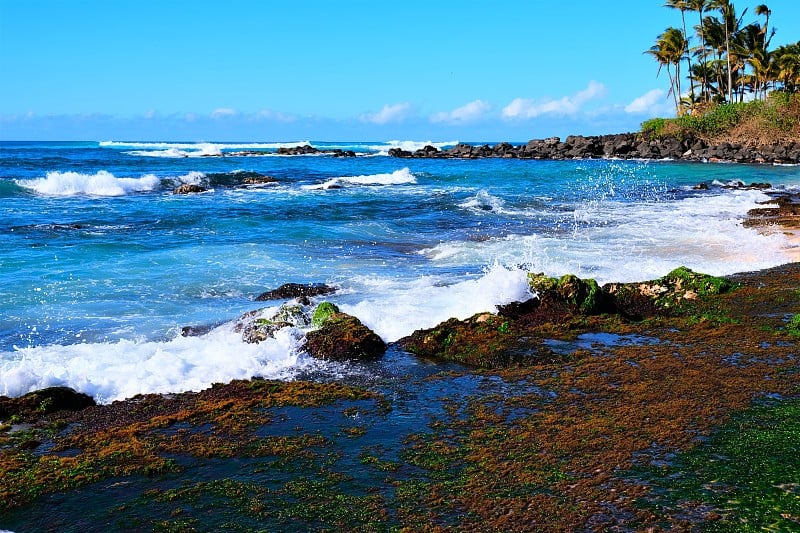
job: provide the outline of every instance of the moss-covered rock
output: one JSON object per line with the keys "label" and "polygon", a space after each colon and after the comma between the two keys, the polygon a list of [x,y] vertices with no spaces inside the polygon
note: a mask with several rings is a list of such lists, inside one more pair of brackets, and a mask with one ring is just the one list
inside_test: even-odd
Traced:
{"label": "moss-covered rock", "polygon": [[17,398],[11,398],[0,395],[0,421],[5,421],[13,418],[20,421],[27,421],[38,418],[44,415],[60,411],[78,411],[90,406],[95,405],[95,401],[89,396],[67,387],[51,387],[29,393]]}
{"label": "moss-covered rock", "polygon": [[608,297],[594,279],[582,279],[570,273],[559,278],[548,277],[543,274],[529,273],[528,278],[530,289],[536,293],[542,302],[550,300],[560,300],[576,308],[580,313],[590,315],[613,311],[613,305]]}
{"label": "moss-covered rock", "polygon": [[411,335],[400,340],[398,344],[406,350],[421,357],[441,359],[484,368],[497,368],[506,366],[514,359],[512,346],[517,337],[514,320],[490,313],[479,313],[465,320],[452,318],[431,329],[414,331]]}
{"label": "moss-covered rock", "polygon": [[313,327],[318,328],[322,327],[332,314],[340,312],[339,308],[334,304],[330,302],[324,301],[317,306],[312,316],[311,323]]}
{"label": "moss-covered rock", "polygon": [[367,327],[356,317],[340,312],[335,312],[328,315],[323,324],[319,329],[307,333],[305,347],[306,351],[315,358],[338,361],[361,360],[372,360],[380,357],[386,352],[386,344],[380,337]]}
{"label": "moss-covered rock", "polygon": [[709,296],[728,293],[735,288],[736,284],[725,278],[695,272],[688,268],[682,266],[655,280],[638,283],[607,284],[602,289],[613,298],[617,311],[626,316],[637,318],[661,315],[677,315],[685,311],[687,307]]}

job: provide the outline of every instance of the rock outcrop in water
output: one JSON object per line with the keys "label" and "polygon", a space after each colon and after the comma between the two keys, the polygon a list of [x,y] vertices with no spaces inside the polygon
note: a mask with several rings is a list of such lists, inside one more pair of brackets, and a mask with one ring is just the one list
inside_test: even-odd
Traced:
{"label": "rock outcrop in water", "polygon": [[774,144],[755,147],[725,142],[718,145],[709,145],[706,141],[688,136],[680,139],[673,137],[646,139],[639,132],[594,136],[571,135],[562,141],[559,137],[531,140],[523,145],[513,145],[505,142],[494,145],[473,145],[462,143],[448,149],[441,150],[429,145],[413,152],[395,148],[388,151],[390,156],[401,158],[461,158],[465,159],[492,158],[541,159],[548,160],[613,158],[626,159],[669,159],[689,161],[727,161],[741,163],[769,163],[800,164],[800,143]]}
{"label": "rock outcrop in water", "polygon": [[22,421],[39,418],[45,415],[61,411],[78,411],[90,406],[96,405],[94,400],[89,396],[67,387],[50,387],[29,393],[17,398],[11,398],[0,395],[0,421],[12,419]]}
{"label": "rock outcrop in water", "polygon": [[529,346],[533,329],[569,327],[571,323],[584,324],[589,317],[601,315],[618,315],[619,319],[637,321],[646,318],[681,316],[706,296],[728,293],[736,286],[726,279],[693,272],[681,266],[660,279],[636,283],[623,283],[607,284],[601,287],[592,279],[581,279],[573,275],[552,278],[539,274],[529,274],[529,286],[536,296],[525,302],[518,302],[500,307],[497,313],[479,313],[465,320],[451,319],[430,329],[418,330],[397,342],[401,347],[419,356],[447,360],[484,368],[496,368],[510,365],[530,357],[530,353],[540,351]]}
{"label": "rock outcrop in water", "polygon": [[244,314],[234,323],[234,331],[241,333],[243,341],[249,343],[259,343],[275,336],[278,331],[288,327],[299,328],[306,331],[304,349],[311,356],[322,360],[345,361],[374,360],[381,357],[387,349],[386,343],[375,333],[355,317],[340,311],[338,307],[329,302],[322,302],[313,308],[305,295],[281,305],[277,312],[266,316],[263,309],[255,310]]}
{"label": "rock outcrop in water", "polygon": [[306,334],[305,350],[315,358],[326,360],[341,361],[358,361],[379,359],[385,352],[387,347],[383,340],[354,316],[340,312],[331,312],[321,320],[322,324],[319,329],[311,331]]}
{"label": "rock outcrop in water", "polygon": [[194,194],[206,192],[208,189],[202,186],[194,184],[182,184],[174,189],[173,192],[175,194],[180,194],[184,195],[189,194]]}
{"label": "rock outcrop in water", "polygon": [[327,295],[334,293],[336,288],[320,283],[309,283],[305,284],[293,283],[286,283],[277,288],[265,292],[256,297],[255,301],[282,300],[303,297],[311,297]]}

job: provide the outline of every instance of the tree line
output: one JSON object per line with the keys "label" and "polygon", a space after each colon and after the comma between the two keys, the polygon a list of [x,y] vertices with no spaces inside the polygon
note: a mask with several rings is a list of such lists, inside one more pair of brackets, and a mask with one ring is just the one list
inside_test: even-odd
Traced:
{"label": "tree line", "polygon": [[[658,74],[665,68],[670,80],[670,90],[678,115],[700,112],[714,104],[740,102],[750,99],[765,99],[771,91],[797,92],[800,88],[800,42],[771,49],[770,44],[776,32],[771,19],[772,11],[763,3],[753,10],[757,20],[744,24],[747,8],[739,14],[731,0],[667,0],[665,7],[681,11],[682,28],[668,27],[646,53],[652,55],[659,64]],[[693,16],[697,23],[693,26],[694,34],[689,34],[686,21]]]}

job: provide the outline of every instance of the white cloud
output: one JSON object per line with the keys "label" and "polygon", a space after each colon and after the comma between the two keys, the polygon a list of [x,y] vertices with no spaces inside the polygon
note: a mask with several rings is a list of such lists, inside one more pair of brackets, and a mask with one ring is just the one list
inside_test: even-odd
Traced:
{"label": "white cloud", "polygon": [[626,113],[637,113],[660,112],[663,108],[667,107],[665,100],[666,100],[666,94],[664,90],[660,89],[654,89],[635,99],[624,108]]}
{"label": "white cloud", "polygon": [[603,97],[606,93],[606,87],[601,83],[591,80],[586,89],[569,96],[565,96],[557,100],[551,100],[537,101],[532,99],[516,98],[502,110],[502,116],[507,119],[532,118],[542,115],[557,115],[561,116],[577,114],[581,109],[582,105],[592,100]]}
{"label": "white cloud", "polygon": [[263,109],[247,117],[253,120],[264,120],[282,122],[287,123],[296,121],[297,117],[295,115],[277,112],[267,109]]}
{"label": "white cloud", "polygon": [[472,121],[481,117],[491,109],[490,104],[482,100],[475,100],[449,112],[440,112],[435,114],[430,117],[431,122],[436,123],[460,124]]}
{"label": "white cloud", "polygon": [[231,108],[220,108],[215,110],[211,113],[211,117],[216,119],[234,116],[238,114],[237,111]]}
{"label": "white cloud", "polygon": [[411,105],[408,103],[400,103],[391,105],[387,104],[377,113],[366,113],[361,115],[360,118],[363,122],[368,122],[378,124],[386,124],[392,122],[401,122],[408,116],[411,110]]}

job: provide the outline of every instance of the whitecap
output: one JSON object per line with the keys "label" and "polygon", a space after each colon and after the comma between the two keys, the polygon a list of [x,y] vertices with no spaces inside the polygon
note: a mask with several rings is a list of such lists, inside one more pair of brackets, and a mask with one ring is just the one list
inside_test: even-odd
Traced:
{"label": "whitecap", "polygon": [[407,167],[390,173],[383,173],[379,174],[341,177],[334,178],[319,184],[302,186],[302,188],[308,190],[320,190],[350,186],[367,186],[412,184],[417,183],[416,177],[410,171]]}
{"label": "whitecap", "polygon": [[87,174],[73,171],[65,172],[53,171],[47,173],[45,178],[41,178],[26,180],[15,180],[16,184],[24,188],[32,190],[39,194],[55,196],[75,196],[79,195],[98,196],[123,196],[130,193],[152,191],[160,187],[161,183],[158,177],[148,174],[138,178],[118,178],[108,171],[102,170],[92,174]]}

